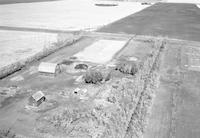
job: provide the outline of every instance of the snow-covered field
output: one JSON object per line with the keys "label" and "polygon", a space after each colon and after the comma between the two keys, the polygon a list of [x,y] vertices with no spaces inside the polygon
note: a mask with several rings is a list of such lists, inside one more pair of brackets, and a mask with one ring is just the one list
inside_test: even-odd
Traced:
{"label": "snow-covered field", "polygon": [[117,2],[118,6],[103,7],[101,6],[95,6],[95,3],[100,3],[100,1],[88,0],[63,0],[65,1],[60,1],[32,3],[8,4],[10,5],[0,5],[0,26],[18,27],[35,28],[45,29],[64,30],[84,30],[86,29],[93,30],[104,25],[106,25],[134,13],[139,12],[150,5],[141,5],[141,3],[133,2]]}
{"label": "snow-covered field", "polygon": [[57,42],[57,34],[41,33],[30,32],[10,31],[6,31],[0,30],[0,60],[0,68],[1,68],[16,62],[27,58],[34,55],[39,52],[41,52],[44,48],[48,48],[53,45],[51,44]]}

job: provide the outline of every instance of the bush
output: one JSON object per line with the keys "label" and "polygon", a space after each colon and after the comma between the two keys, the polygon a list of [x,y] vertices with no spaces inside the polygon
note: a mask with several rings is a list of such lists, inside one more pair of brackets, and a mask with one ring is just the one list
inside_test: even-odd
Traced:
{"label": "bush", "polygon": [[0,130],[0,138],[15,138],[16,136],[13,132],[12,133],[10,129],[7,130]]}
{"label": "bush", "polygon": [[88,70],[85,75],[84,78],[85,82],[87,83],[91,83],[96,84],[101,82],[102,80],[103,82],[103,76],[101,72],[96,70]]}
{"label": "bush", "polygon": [[120,62],[116,67],[116,70],[118,70],[123,73],[127,74],[134,75],[137,73],[138,69],[138,64],[136,62],[130,61],[124,61]]}
{"label": "bush", "polygon": [[111,79],[111,75],[112,71],[110,68],[106,68],[105,66],[100,66],[93,68],[87,71],[84,77],[85,82],[87,83],[91,83],[96,84],[102,82],[109,81]]}
{"label": "bush", "polygon": [[81,69],[86,70],[88,69],[88,65],[84,64],[78,64],[73,68],[77,69]]}

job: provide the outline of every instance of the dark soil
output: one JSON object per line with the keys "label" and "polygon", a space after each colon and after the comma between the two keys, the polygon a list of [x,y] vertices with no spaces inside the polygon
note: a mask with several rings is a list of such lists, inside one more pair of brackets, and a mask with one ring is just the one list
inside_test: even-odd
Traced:
{"label": "dark soil", "polygon": [[140,35],[161,36],[165,36],[171,38],[181,39],[185,40],[200,41],[200,10],[196,5],[192,4],[159,3],[156,4],[137,13],[131,15],[104,27],[98,30],[98,32],[117,33],[133,34]]}

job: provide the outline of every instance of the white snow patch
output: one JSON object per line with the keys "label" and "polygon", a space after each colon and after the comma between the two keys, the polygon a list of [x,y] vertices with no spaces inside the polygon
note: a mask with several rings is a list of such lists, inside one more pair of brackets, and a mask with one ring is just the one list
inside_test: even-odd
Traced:
{"label": "white snow patch", "polygon": [[91,62],[96,63],[100,63],[102,64],[107,62],[111,60],[115,53],[116,53],[125,46],[126,42],[127,41],[111,40],[98,40],[98,41],[87,47],[82,51],[74,55],[74,56],[78,58],[78,60]]}

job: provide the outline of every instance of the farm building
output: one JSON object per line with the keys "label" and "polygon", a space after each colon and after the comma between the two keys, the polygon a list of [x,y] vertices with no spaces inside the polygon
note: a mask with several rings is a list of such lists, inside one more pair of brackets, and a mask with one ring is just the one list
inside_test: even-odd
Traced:
{"label": "farm building", "polygon": [[46,100],[46,98],[42,91],[39,91],[37,92],[30,97],[29,100],[29,105],[37,107],[44,101]]}
{"label": "farm building", "polygon": [[51,63],[41,62],[38,68],[38,70],[41,74],[51,76],[55,76],[61,72],[60,67],[59,65],[55,63]]}

